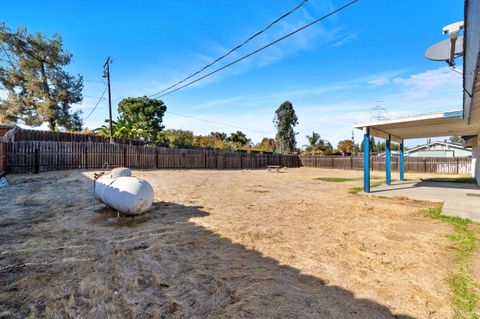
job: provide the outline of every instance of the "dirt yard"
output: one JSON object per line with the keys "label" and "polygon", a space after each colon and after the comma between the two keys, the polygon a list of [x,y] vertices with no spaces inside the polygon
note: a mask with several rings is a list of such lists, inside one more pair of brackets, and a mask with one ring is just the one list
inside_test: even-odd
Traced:
{"label": "dirt yard", "polygon": [[[115,212],[98,205],[96,216],[92,210],[92,172],[76,171],[10,176],[11,186],[0,190],[0,317],[13,318],[38,317],[61,318],[68,317],[91,318],[225,318],[250,317],[278,318],[450,318],[448,278],[454,256],[446,236],[452,227],[419,214],[419,210],[434,204],[404,199],[392,199],[350,194],[348,189],[362,185],[361,172],[300,168],[277,173],[262,171],[137,171],[133,173],[150,181],[156,190],[154,208],[143,216],[117,219]],[[346,177],[359,179],[340,183],[321,181],[320,177]]]}

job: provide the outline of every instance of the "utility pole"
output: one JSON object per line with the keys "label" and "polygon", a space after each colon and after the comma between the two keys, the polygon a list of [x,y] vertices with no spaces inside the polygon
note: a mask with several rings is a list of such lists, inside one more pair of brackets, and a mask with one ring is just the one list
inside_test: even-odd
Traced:
{"label": "utility pole", "polygon": [[109,112],[109,125],[110,143],[113,144],[113,136],[112,119],[112,115],[111,96],[110,77],[110,73],[109,66],[112,62],[112,60],[108,57],[103,67],[104,69],[104,73],[103,77],[107,78],[108,92]]}

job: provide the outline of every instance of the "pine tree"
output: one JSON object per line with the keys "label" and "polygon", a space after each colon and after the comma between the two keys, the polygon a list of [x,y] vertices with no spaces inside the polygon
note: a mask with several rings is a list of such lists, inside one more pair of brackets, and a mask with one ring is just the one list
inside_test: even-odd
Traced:
{"label": "pine tree", "polygon": [[51,39],[45,37],[42,33],[30,34],[26,28],[20,28],[13,32],[4,24],[0,24],[0,88],[6,90],[8,95],[5,99],[0,99],[0,122],[16,122],[21,121],[27,125],[38,126],[44,123],[48,123],[50,129],[55,130],[62,127],[68,130],[81,130],[82,123],[81,112],[71,112],[71,105],[82,101],[83,78],[79,74],[76,78],[68,73],[63,68],[71,63],[72,55],[64,51],[61,37],[55,33]]}

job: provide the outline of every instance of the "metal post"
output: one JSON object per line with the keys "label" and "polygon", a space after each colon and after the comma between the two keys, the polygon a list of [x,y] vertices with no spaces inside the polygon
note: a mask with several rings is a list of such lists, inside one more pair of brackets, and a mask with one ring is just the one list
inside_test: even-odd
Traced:
{"label": "metal post", "polygon": [[387,141],[386,139],[386,159],[385,163],[386,179],[386,183],[387,185],[391,185],[391,138],[390,134]]}
{"label": "metal post", "polygon": [[369,129],[368,127],[364,127],[364,178],[364,192],[370,192],[370,138]]}
{"label": "metal post", "polygon": [[399,164],[400,177],[400,181],[403,181],[404,179],[404,144],[403,139],[400,144]]}

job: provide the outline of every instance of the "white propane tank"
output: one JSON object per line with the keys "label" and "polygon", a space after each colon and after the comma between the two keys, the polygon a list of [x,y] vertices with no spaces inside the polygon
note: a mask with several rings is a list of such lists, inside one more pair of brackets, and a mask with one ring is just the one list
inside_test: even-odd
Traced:
{"label": "white propane tank", "polygon": [[131,171],[129,168],[123,167],[118,167],[120,168],[115,168],[111,170],[111,172],[110,177],[115,178],[115,177],[126,176],[132,176]]}
{"label": "white propane tank", "polygon": [[138,215],[144,212],[150,208],[153,202],[154,196],[154,192],[152,186],[145,180],[136,177],[126,176],[112,177],[112,174],[96,179],[95,192],[96,198],[105,204],[127,215]]}

